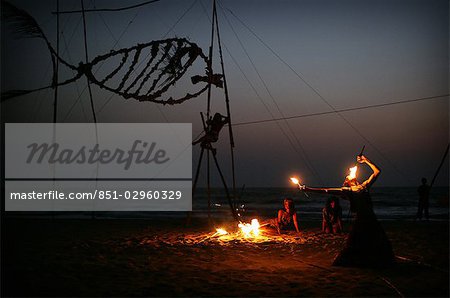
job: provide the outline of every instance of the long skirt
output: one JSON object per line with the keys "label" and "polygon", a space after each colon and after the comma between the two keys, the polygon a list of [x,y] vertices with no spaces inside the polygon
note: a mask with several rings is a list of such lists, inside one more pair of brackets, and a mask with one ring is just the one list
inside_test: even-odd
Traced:
{"label": "long skirt", "polygon": [[354,222],[346,242],[345,248],[338,254],[333,263],[333,266],[358,267],[386,267],[393,264],[395,258],[391,244],[384,231],[381,225],[375,217],[361,218],[357,216]]}

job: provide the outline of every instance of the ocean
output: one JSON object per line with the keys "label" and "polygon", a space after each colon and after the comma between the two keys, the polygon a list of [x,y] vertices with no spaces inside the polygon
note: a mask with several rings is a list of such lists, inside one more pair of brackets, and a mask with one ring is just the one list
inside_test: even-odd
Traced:
{"label": "ocean", "polygon": [[[293,188],[249,188],[243,190],[240,195],[239,204],[239,213],[246,217],[259,216],[265,218],[276,217],[278,209],[283,209],[283,199],[289,197],[294,200],[295,206],[300,219],[315,220],[320,220],[322,210],[329,195],[317,194],[310,194],[306,195]],[[417,187],[375,187],[371,189],[371,196],[373,203],[375,213],[380,220],[414,220],[417,211],[418,201]],[[429,214],[431,220],[449,220],[449,188],[445,187],[434,187],[430,194]],[[211,192],[211,212],[220,216],[229,213],[230,208],[227,200],[224,191],[220,189],[213,189]],[[193,210],[203,214],[207,212],[207,194],[205,189],[199,189],[193,201]],[[343,218],[350,216],[349,211],[349,202],[341,198],[340,202],[343,210]]]}

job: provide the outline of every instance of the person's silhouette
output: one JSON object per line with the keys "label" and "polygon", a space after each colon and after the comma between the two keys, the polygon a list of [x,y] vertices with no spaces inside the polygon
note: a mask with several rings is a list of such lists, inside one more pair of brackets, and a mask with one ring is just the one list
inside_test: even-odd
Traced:
{"label": "person's silhouette", "polygon": [[219,113],[215,113],[214,117],[211,118],[206,121],[207,126],[205,132],[205,134],[200,138],[192,143],[194,145],[201,143],[202,148],[209,149],[213,150],[213,154],[215,152],[211,146],[211,143],[214,143],[218,141],[220,131],[224,126],[224,125],[228,123],[229,119],[228,117],[224,116]]}
{"label": "person's silhouette", "polygon": [[422,185],[419,186],[417,190],[419,195],[418,210],[416,215],[416,219],[422,219],[423,214],[424,212],[426,220],[429,220],[429,197],[430,187],[427,183],[427,179],[422,177],[421,182],[422,180]]}

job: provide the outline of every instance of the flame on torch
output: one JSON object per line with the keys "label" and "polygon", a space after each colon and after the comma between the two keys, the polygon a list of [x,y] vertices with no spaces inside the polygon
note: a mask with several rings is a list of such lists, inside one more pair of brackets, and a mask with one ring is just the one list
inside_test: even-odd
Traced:
{"label": "flame on torch", "polygon": [[292,183],[299,185],[299,180],[297,178],[293,177],[290,178],[290,179]]}
{"label": "flame on torch", "polygon": [[349,168],[349,175],[347,177],[348,180],[352,180],[356,178],[357,166],[353,166],[355,167]]}

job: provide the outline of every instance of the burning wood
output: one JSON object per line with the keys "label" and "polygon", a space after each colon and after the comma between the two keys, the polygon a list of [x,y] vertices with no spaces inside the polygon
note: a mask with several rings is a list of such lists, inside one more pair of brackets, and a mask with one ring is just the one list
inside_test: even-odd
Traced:
{"label": "burning wood", "polygon": [[253,218],[250,224],[246,223],[239,223],[238,226],[240,229],[240,230],[245,238],[254,237],[258,237],[260,234],[260,225],[258,220]]}
{"label": "burning wood", "polygon": [[216,228],[216,232],[210,234],[201,240],[200,242],[213,238],[222,241],[226,242],[236,240],[242,240],[255,242],[264,241],[268,241],[269,237],[263,235],[264,230],[262,228],[269,224],[260,224],[257,218],[255,218],[249,223],[240,222],[238,225],[239,229],[234,232],[230,232],[222,228]]}
{"label": "burning wood", "polygon": [[225,230],[226,229],[221,228],[217,228],[216,230],[216,234],[219,235],[225,235],[229,233]]}

